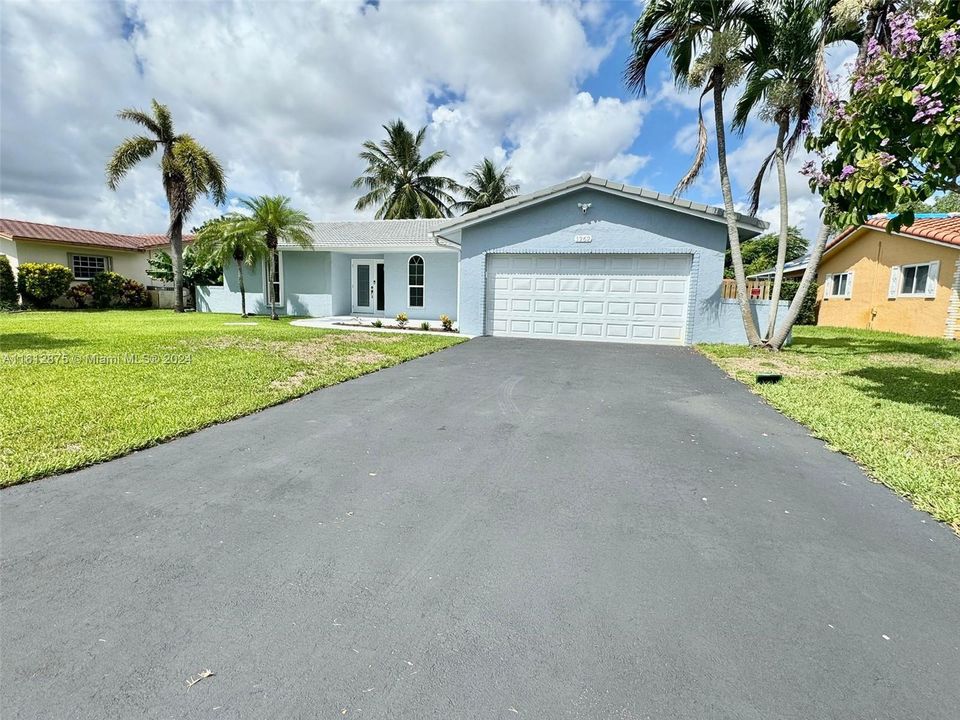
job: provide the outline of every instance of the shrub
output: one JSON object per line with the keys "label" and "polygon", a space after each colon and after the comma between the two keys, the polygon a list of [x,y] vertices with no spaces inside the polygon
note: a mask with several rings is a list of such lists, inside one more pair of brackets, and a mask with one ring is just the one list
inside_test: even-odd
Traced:
{"label": "shrub", "polygon": [[423,330],[430,330],[430,323],[427,321],[423,321],[420,325],[420,329]]}
{"label": "shrub", "polygon": [[16,282],[10,262],[6,255],[0,254],[0,309],[9,309],[17,306],[18,300],[18,294]]}
{"label": "shrub", "polygon": [[439,320],[444,331],[450,332],[453,328],[453,322],[451,318],[446,314],[442,314],[439,319]]}
{"label": "shrub", "polygon": [[383,324],[381,320],[378,319],[372,322],[372,326],[378,328],[382,327]]}
{"label": "shrub", "polygon": [[149,293],[144,285],[133,279],[125,279],[123,285],[119,303],[120,307],[141,308],[149,307],[151,303]]}
{"label": "shrub", "polygon": [[114,307],[137,308],[148,307],[150,303],[150,297],[144,285],[132,279],[125,278],[120,274],[108,271],[97,274],[91,281],[93,300],[95,306],[101,308]]}
{"label": "shrub", "polygon": [[408,321],[408,317],[406,313],[401,312],[396,315],[396,321],[400,328],[404,328]]}
{"label": "shrub", "polygon": [[93,300],[93,289],[88,283],[82,283],[71,287],[66,294],[67,299],[71,300],[77,308],[85,308],[90,306]]}
{"label": "shrub", "polygon": [[106,308],[118,304],[118,301],[122,294],[125,278],[120,274],[110,271],[104,271],[96,274],[90,282],[93,298],[94,305],[99,308]]}
{"label": "shrub", "polygon": [[25,302],[38,308],[48,308],[53,301],[67,293],[74,276],[67,267],[54,263],[25,263],[19,266],[18,288],[21,296]]}
{"label": "shrub", "polygon": [[[817,293],[817,286],[816,282],[812,282],[804,299],[796,322],[797,325],[816,325],[818,316]],[[781,292],[781,299],[789,302],[792,301],[799,287],[799,281],[791,280],[784,280]]]}

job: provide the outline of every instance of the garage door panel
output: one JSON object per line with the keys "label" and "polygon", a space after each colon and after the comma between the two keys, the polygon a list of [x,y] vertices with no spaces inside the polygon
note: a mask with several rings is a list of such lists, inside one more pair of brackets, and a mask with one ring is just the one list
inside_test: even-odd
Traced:
{"label": "garage door panel", "polygon": [[489,255],[487,259],[487,331],[495,335],[541,338],[559,338],[601,341],[681,344],[684,339],[688,300],[690,256],[574,254],[555,255]]}

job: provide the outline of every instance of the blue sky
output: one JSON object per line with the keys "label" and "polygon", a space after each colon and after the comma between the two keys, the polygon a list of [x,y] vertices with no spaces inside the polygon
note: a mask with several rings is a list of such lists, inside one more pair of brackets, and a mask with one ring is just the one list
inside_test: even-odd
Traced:
{"label": "blue sky", "polygon": [[[356,193],[349,184],[364,168],[356,156],[362,140],[382,136],[381,124],[398,117],[415,126],[427,125],[428,149],[440,147],[451,153],[443,172],[458,178],[485,155],[510,164],[523,192],[558,182],[585,171],[670,193],[692,159],[697,92],[677,92],[660,58],[650,70],[648,96],[639,99],[625,88],[621,75],[630,52],[629,33],[642,2],[397,2],[260,2],[248,0],[176,3],[146,1],[70,3],[10,0],[1,4],[0,113],[4,134],[0,160],[2,216],[127,232],[163,231],[166,211],[155,162],[138,169],[113,193],[103,184],[103,167],[114,145],[136,129],[115,117],[121,107],[145,107],[153,96],[170,106],[180,131],[191,132],[226,165],[232,197],[282,192],[317,219],[352,219]],[[773,139],[771,129],[758,122],[729,143],[731,173],[738,203]],[[819,206],[797,172],[802,156],[791,163],[792,221],[813,232]],[[699,182],[686,193],[693,200],[720,203],[713,153]],[[776,198],[772,183],[761,206],[760,217],[776,220]],[[201,202],[191,221],[198,223],[225,210]]]}

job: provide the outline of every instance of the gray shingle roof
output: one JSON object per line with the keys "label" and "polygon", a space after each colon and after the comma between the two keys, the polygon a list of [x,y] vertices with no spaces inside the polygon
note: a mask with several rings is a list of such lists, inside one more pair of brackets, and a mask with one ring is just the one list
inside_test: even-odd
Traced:
{"label": "gray shingle roof", "polygon": [[[511,211],[578,187],[593,187],[633,196],[642,201],[706,216],[710,219],[723,221],[724,213],[722,208],[707,205],[645,189],[614,182],[585,173],[577,177],[559,184],[530,193],[517,196],[498,204],[446,221],[436,229],[438,234],[497,215]],[[759,231],[765,230],[768,226],[766,222],[754,217],[737,213],[738,224],[744,229]]]}
{"label": "gray shingle roof", "polygon": [[442,219],[417,219],[415,220],[385,220],[328,222],[314,223],[313,238],[314,246],[318,248],[380,248],[400,246],[413,246],[434,247],[438,246],[430,233],[446,221]]}

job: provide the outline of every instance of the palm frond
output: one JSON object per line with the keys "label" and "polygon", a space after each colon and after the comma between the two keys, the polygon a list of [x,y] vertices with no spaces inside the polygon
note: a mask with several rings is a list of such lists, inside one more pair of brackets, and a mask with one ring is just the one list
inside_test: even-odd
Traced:
{"label": "palm frond", "polygon": [[167,106],[159,102],[155,99],[151,99],[151,104],[156,122],[159,129],[158,136],[163,139],[169,139],[174,137],[174,128],[171,114]]}
{"label": "palm frond", "polygon": [[673,192],[675,197],[680,195],[688,189],[700,174],[706,158],[708,142],[708,135],[706,125],[703,117],[702,104],[703,98],[712,87],[707,86],[701,94],[698,105],[698,139],[696,152],[691,167],[679,182]]}
{"label": "palm frond", "polygon": [[120,180],[135,166],[140,162],[150,157],[158,146],[156,141],[143,136],[136,136],[124,140],[114,151],[106,167],[107,183],[110,190],[116,190]]}
{"label": "palm frond", "polygon": [[155,136],[158,140],[163,138],[163,132],[161,127],[154,118],[147,113],[141,110],[133,108],[126,108],[117,113],[118,118],[136,123],[142,126]]}

